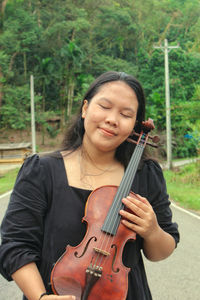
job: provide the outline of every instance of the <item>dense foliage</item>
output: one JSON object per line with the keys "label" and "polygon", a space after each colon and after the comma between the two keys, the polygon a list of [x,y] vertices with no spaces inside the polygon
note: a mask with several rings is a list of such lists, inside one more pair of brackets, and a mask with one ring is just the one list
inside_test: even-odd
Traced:
{"label": "dense foliage", "polygon": [[68,118],[75,112],[80,101],[90,82],[101,73],[108,70],[115,70],[124,71],[133,75],[139,79],[144,87],[148,106],[148,116],[152,117],[159,131],[165,131],[165,108],[164,55],[160,49],[154,49],[154,44],[161,45],[166,37],[170,45],[180,44],[180,48],[170,51],[169,56],[171,106],[174,156],[182,157],[196,155],[200,134],[200,42],[200,0],[98,0],[71,0],[5,0],[0,2],[1,15],[0,30],[0,103],[1,111],[0,120],[2,128],[25,129],[30,123],[30,104],[29,85],[30,75],[33,74],[35,79],[36,113],[37,122],[44,125],[46,119],[49,114],[60,115],[63,127]]}

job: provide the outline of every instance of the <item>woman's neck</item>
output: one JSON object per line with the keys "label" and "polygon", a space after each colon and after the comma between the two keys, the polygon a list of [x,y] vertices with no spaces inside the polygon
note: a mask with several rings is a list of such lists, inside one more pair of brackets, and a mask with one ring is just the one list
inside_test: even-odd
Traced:
{"label": "woman's neck", "polygon": [[95,166],[100,169],[102,169],[115,164],[118,163],[115,157],[115,153],[114,151],[106,152],[98,151],[98,149],[89,147],[85,147],[84,143],[80,148],[80,153],[81,157],[85,160],[86,163],[91,164]]}
{"label": "woman's neck", "polygon": [[94,153],[88,152],[88,148],[86,149],[81,146],[77,150],[66,155],[66,153],[61,153],[63,154],[66,171],[69,185],[85,189],[95,190],[94,189],[104,185],[119,185],[123,176],[124,172],[124,168],[120,162],[115,159],[114,154],[109,156],[108,154],[104,155],[95,151]]}

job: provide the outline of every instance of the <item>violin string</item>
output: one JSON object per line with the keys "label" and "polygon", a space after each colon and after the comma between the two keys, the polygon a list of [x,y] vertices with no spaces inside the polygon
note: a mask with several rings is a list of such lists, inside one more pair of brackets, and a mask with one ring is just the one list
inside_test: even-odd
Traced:
{"label": "violin string", "polygon": [[[143,151],[143,148],[139,147],[138,148],[135,155],[137,159],[131,164],[129,169],[127,171],[128,180],[127,185],[130,186],[132,181],[133,181],[133,178],[131,177],[132,169],[136,169],[138,162],[139,158],[140,158]],[[121,202],[122,201],[118,202],[116,206],[114,207],[113,211],[112,218],[110,221],[111,231],[113,230],[115,225],[118,218],[120,218],[119,211],[123,206]],[[127,193],[127,186],[124,185],[122,189],[120,195],[119,193],[119,198],[121,199],[128,196],[127,194],[129,191],[129,187]],[[113,220],[114,217],[114,222]]]}
{"label": "violin string", "polygon": [[[124,186],[119,196],[121,200],[123,197],[127,197],[129,192],[129,186],[131,185],[133,178],[130,176],[132,172],[131,168],[128,169],[130,170],[127,170],[128,179],[127,186]],[[116,222],[119,217],[119,211],[122,207],[123,209],[123,205],[121,201],[119,201],[115,207],[113,211],[113,218],[115,218],[114,221],[112,219],[110,224],[112,229],[113,230]],[[141,155],[142,151],[143,150],[138,148],[136,155],[138,159]],[[137,164],[138,163],[134,161],[134,162],[132,166],[133,169],[136,168]],[[127,187],[128,185],[128,189],[127,191]]]}
{"label": "violin string", "polygon": [[[128,164],[126,177],[129,179],[127,183],[128,187],[130,186],[133,179],[131,176],[132,170],[136,169],[136,168],[139,163],[144,147],[139,144],[138,144],[134,152],[135,159],[134,161]],[[111,232],[112,232],[115,226],[115,224],[118,218],[122,218],[119,215],[119,211],[122,207],[123,209],[123,204],[117,201],[116,200],[117,204],[113,210],[112,216],[110,221],[111,228]],[[103,245],[99,248],[105,249],[105,251],[109,252],[108,248],[109,250],[111,247],[113,239],[114,241],[114,236],[110,234],[104,232],[104,233],[105,234],[101,235],[103,239],[102,242],[99,243]],[[97,253],[96,258],[94,265],[102,266],[102,261],[105,256],[101,253]],[[130,191],[127,192],[127,188],[126,186],[122,184],[122,187],[118,197],[122,198],[127,196],[129,196],[125,194]],[[104,263],[105,263],[105,259],[104,258]],[[99,262],[98,264],[98,260],[99,258]]]}
{"label": "violin string", "polygon": [[[116,211],[119,210],[120,205],[121,207],[121,202],[117,199],[119,199],[119,197],[127,196],[125,193],[125,192],[127,188],[127,184],[129,188],[130,187],[133,179],[133,175],[132,177],[130,176],[132,172],[133,169],[136,169],[138,162],[137,162],[139,159],[143,150],[143,149],[140,148],[142,147],[138,147],[134,150],[137,150],[134,152],[134,156],[137,157],[137,161],[136,159],[128,166],[126,171],[126,175],[128,174],[125,179],[123,178],[120,186],[121,192],[119,189],[118,193],[120,193],[118,198],[113,201],[116,202],[113,206]],[[112,224],[113,220],[111,219],[107,219],[105,223],[106,226],[109,226],[109,224]],[[118,202],[118,207],[117,205]],[[113,214],[112,215],[113,217]]]}
{"label": "violin string", "polygon": [[[123,209],[123,203],[122,205],[121,199],[128,196],[126,193],[130,192],[129,191],[129,185],[130,187],[133,180],[132,175],[131,177],[132,170],[136,169],[138,163],[138,159],[139,159],[142,153],[143,149],[140,148],[142,147],[137,147],[135,152],[134,155],[136,159],[130,163],[127,169],[126,180],[125,184],[122,183],[121,187],[121,191],[119,191],[119,195],[117,199],[115,199],[115,204],[112,212],[112,216],[110,220],[109,221],[108,227],[110,227],[110,230],[113,230],[115,225],[115,223],[119,216],[119,211],[122,207]],[[127,188],[128,188],[128,192],[127,192]],[[120,200],[120,201],[118,200],[119,198]]]}
{"label": "violin string", "polygon": [[[133,180],[131,176],[130,176],[132,172],[132,169],[136,168],[138,163],[139,158],[140,158],[143,151],[143,147],[136,147],[134,155],[137,157],[132,163],[127,171],[128,181],[128,186],[131,184],[132,180]],[[109,249],[110,249],[114,236],[110,234],[106,233],[103,235],[104,237],[102,242],[102,249],[105,248],[105,251],[109,252],[108,248]],[[121,201],[114,210],[110,221],[111,229],[111,233],[115,226],[115,224],[117,219],[120,218],[119,214],[119,210],[122,208]],[[129,196],[125,194],[127,188],[125,185],[119,196],[121,199],[126,196]],[[100,260],[99,264],[101,264],[103,259],[104,255],[99,255],[99,252],[96,258],[96,265],[97,263],[98,257]],[[103,246],[103,243],[104,244],[106,245]],[[113,219],[114,217],[114,221]]]}
{"label": "violin string", "polygon": [[[110,249],[112,244],[115,237],[116,236],[114,236],[110,234],[106,233],[103,240],[102,245],[101,247],[105,249],[105,251],[109,252],[109,248]],[[114,221],[121,216],[119,216],[119,211],[121,207],[121,203],[119,204],[117,208],[113,210],[113,213],[111,219],[115,218]],[[135,161],[134,161],[128,171],[128,178],[129,178],[132,176],[130,176],[132,172],[131,168],[137,166],[137,162],[136,164]],[[143,150],[138,148],[136,152],[136,157],[139,159]],[[102,262],[103,258],[104,258],[102,254],[101,257],[97,256],[97,259],[100,258],[99,265],[103,266]],[[121,196],[121,200],[123,196],[126,195],[124,189],[125,189],[126,191],[126,187],[121,191],[120,198]],[[110,223],[112,225],[111,230],[113,230],[115,226],[115,222],[114,223],[112,219]],[[132,179],[131,177],[131,181],[132,181]],[[105,264],[105,259],[104,262]],[[109,238],[106,238],[107,237]]]}
{"label": "violin string", "polygon": [[[107,256],[104,255],[100,253],[97,253],[96,259],[95,261],[95,265],[98,265],[99,267],[103,267],[104,264]],[[108,236],[108,240],[110,238],[110,234],[106,233],[102,234],[103,237],[102,246],[105,240],[106,242],[106,236]],[[101,249],[106,248],[101,246],[100,246]],[[103,250],[108,252],[108,250],[105,249]],[[102,264],[102,262],[104,258],[104,262]],[[99,262],[98,260],[99,258]]]}
{"label": "violin string", "polygon": [[[115,220],[113,221],[117,221],[116,220],[118,217],[121,218],[119,215],[119,211],[121,208],[121,202],[115,210],[114,208],[113,215],[111,216],[115,217]],[[108,240],[107,238],[107,243],[106,248],[109,249],[111,249],[110,248],[115,237],[116,236],[110,235],[109,236]],[[138,151],[136,151],[137,160],[138,159],[140,158],[143,151],[143,149],[142,148],[138,148]],[[128,191],[126,191],[126,186],[121,192],[121,198],[122,200],[123,196],[128,196],[124,193]],[[132,179],[131,176],[130,176],[132,172],[131,168],[129,168],[128,173],[128,178],[131,179],[131,180],[128,180],[132,182]],[[115,222],[114,222],[111,221],[112,226],[111,231],[111,233],[115,226]],[[136,164],[134,160],[132,167],[136,167],[137,166],[137,162]]]}
{"label": "violin string", "polygon": [[[95,265],[101,266],[102,258],[103,260],[104,255],[100,253],[97,253],[95,263]],[[100,241],[99,245],[100,245],[100,249],[104,250],[103,249],[102,245],[101,247],[101,243],[103,245],[104,242],[106,238],[106,237],[104,236],[108,234],[106,233],[101,232],[100,238],[101,240],[101,236],[103,240],[101,241]],[[100,260],[99,263],[97,263],[98,259]]]}
{"label": "violin string", "polygon": [[[122,197],[125,196],[123,197],[128,196],[125,193],[128,185],[132,182],[132,176],[131,178],[130,174],[135,167],[136,169],[137,162],[136,164],[136,160],[134,160],[129,166],[127,169],[126,174],[126,184],[123,184],[123,181],[121,187],[121,192],[119,189],[119,194],[117,199],[115,199],[115,203],[116,202],[113,207],[114,207],[112,213],[112,217],[109,221],[108,227],[113,225],[112,224],[114,223],[113,218],[117,217],[116,216],[116,212],[118,212],[120,207],[121,207],[122,203],[121,202]],[[140,150],[138,147],[135,152],[136,152],[135,155],[136,158],[139,158],[140,154]],[[119,198],[120,200],[120,201],[118,200]],[[117,216],[118,218],[118,213]],[[112,229],[114,228],[109,228]]]}

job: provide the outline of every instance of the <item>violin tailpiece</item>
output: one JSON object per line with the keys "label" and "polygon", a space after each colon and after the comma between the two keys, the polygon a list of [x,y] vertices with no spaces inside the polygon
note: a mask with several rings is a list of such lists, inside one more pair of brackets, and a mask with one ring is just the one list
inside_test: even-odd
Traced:
{"label": "violin tailpiece", "polygon": [[90,291],[99,278],[102,276],[102,268],[98,268],[88,267],[86,270],[86,282],[85,287],[81,296],[81,300],[87,300],[89,295]]}

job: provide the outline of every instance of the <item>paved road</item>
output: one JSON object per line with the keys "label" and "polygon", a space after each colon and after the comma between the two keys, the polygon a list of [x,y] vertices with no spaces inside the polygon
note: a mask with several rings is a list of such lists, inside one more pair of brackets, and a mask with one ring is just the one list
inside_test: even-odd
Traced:
{"label": "paved road", "polygon": [[[16,286],[14,282],[10,282],[6,281],[0,274],[0,300],[21,300],[22,298],[22,292]],[[8,204],[9,195],[8,195],[4,197],[0,196],[0,223],[2,219]]]}
{"label": "paved road", "polygon": [[[155,263],[149,262],[145,260],[146,269],[154,300],[200,300],[200,217],[195,217],[184,212],[174,207],[173,208],[174,219],[178,222],[181,235],[181,242],[171,257],[161,262]],[[20,300],[22,293],[15,287],[14,283],[7,283],[0,275],[0,299],[5,300]],[[1,220],[7,207],[8,197],[0,197],[0,220]]]}
{"label": "paved road", "polygon": [[179,229],[181,237],[181,241],[172,256],[165,260],[160,262],[154,263],[145,260],[146,268],[149,282],[154,300],[200,300],[200,217],[194,217],[176,208],[172,207],[174,218],[179,225]]}

